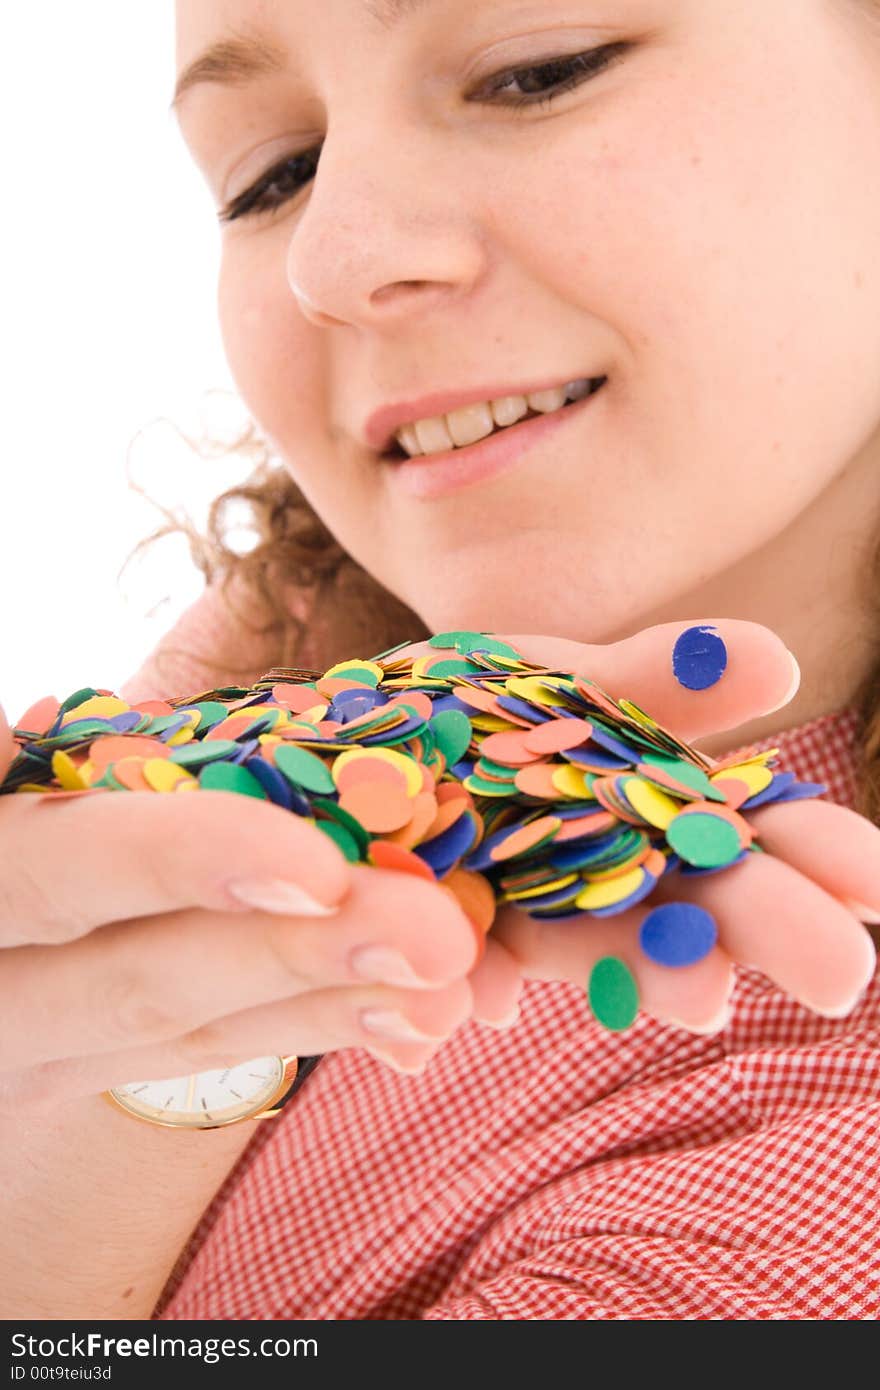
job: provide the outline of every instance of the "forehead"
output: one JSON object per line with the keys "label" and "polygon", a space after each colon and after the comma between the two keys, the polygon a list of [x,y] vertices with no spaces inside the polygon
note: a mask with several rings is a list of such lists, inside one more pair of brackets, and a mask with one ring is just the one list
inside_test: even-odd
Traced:
{"label": "forehead", "polygon": [[[284,19],[291,21],[290,0],[176,0],[175,6],[178,41],[187,40],[194,42],[227,29],[241,30],[278,27]],[[332,8],[336,21],[357,20],[370,22],[381,29],[390,30],[410,16],[435,4],[439,0],[295,0],[298,21],[306,24]]]}

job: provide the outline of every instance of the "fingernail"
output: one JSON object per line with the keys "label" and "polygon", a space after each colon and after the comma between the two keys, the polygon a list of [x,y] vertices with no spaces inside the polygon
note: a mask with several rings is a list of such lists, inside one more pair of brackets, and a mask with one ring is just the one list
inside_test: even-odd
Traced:
{"label": "fingernail", "polygon": [[379,982],[406,987],[435,987],[438,982],[427,980],[417,974],[408,960],[397,950],[382,946],[366,946],[353,949],[348,958],[352,969],[360,978],[372,982]]}
{"label": "fingernail", "polygon": [[274,913],[315,917],[334,915],[339,911],[338,905],[328,906],[314,899],[298,885],[283,880],[271,879],[261,880],[241,879],[226,883],[226,889],[233,898],[247,906]]}
{"label": "fingernail", "polygon": [[854,900],[848,899],[846,904],[862,922],[874,925],[880,924],[880,913]]}
{"label": "fingernail", "polygon": [[372,1008],[360,1009],[359,1018],[362,1026],[369,1032],[379,1036],[401,1041],[434,1042],[442,1040],[421,1031],[397,1011]]}
{"label": "fingernail", "polygon": [[801,681],[801,672],[799,664],[793,653],[787,649],[792,665],[792,678],[789,688],[784,697],[780,702],[764,713],[768,715],[776,712],[781,709],[793,699],[799,688]]}
{"label": "fingernail", "polygon": [[479,1021],[492,1028],[499,1029],[504,1029],[512,1026],[520,1019],[520,1009],[517,1004],[508,1014],[501,1018],[496,1020],[482,1019]]}
{"label": "fingernail", "polygon": [[393,1055],[377,1047],[365,1046],[364,1050],[371,1056],[395,1070],[406,1075],[419,1075],[424,1071],[427,1065],[427,1059],[419,1062],[404,1063]]}
{"label": "fingernail", "polygon": [[693,1034],[704,1036],[715,1034],[723,1030],[729,1022],[732,1014],[732,1009],[730,1003],[725,1003],[719,1012],[709,1021],[700,1025],[670,1017],[663,1020],[667,1024],[681,1028]]}

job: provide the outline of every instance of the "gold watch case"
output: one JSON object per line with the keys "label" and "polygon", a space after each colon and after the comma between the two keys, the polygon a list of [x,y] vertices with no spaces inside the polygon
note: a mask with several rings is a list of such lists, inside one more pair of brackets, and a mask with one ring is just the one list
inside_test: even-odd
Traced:
{"label": "gold watch case", "polygon": [[[298,1068],[297,1056],[267,1056],[250,1060],[228,1068],[164,1080],[128,1083],[103,1092],[108,1102],[128,1115],[143,1122],[170,1128],[205,1130],[225,1127],[246,1121],[269,1118],[280,1113],[281,1104],[294,1083]],[[230,1097],[224,1105],[224,1093]]]}

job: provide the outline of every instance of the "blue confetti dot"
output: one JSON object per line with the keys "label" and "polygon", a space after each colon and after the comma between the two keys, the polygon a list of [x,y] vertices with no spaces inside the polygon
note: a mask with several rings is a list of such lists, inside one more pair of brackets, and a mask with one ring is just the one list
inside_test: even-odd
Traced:
{"label": "blue confetti dot", "polygon": [[712,627],[691,627],[683,632],[675,643],[672,660],[674,675],[681,685],[692,690],[701,690],[711,687],[719,681],[727,666],[727,651],[724,641]]}
{"label": "blue confetti dot", "polygon": [[672,902],[658,907],[649,913],[642,922],[639,935],[641,949],[652,960],[659,964],[672,967],[690,965],[704,958],[711,950],[717,939],[717,926],[711,914],[697,905],[685,902]]}

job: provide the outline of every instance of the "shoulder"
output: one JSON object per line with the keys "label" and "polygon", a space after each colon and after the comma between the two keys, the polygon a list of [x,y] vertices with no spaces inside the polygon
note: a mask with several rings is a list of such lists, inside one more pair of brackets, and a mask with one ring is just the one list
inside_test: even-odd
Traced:
{"label": "shoulder", "polygon": [[[220,578],[210,584],[167,630],[137,670],[127,680],[118,693],[126,700],[175,698],[226,683],[253,684],[269,667],[280,662],[282,633],[255,587],[234,574],[225,586]],[[313,591],[288,585],[281,590],[283,605],[291,623],[308,624],[314,603]]]}

